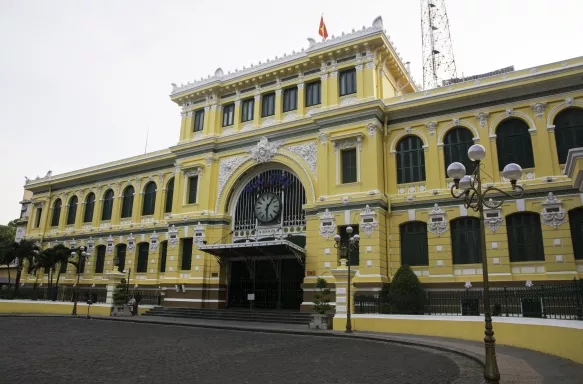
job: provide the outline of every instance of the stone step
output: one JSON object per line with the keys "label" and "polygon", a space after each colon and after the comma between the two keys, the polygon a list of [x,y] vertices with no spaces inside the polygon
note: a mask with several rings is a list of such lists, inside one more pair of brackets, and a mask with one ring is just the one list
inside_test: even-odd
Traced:
{"label": "stone step", "polygon": [[294,324],[308,324],[312,316],[308,313],[277,311],[269,311],[261,310],[257,311],[251,310],[234,310],[212,309],[184,308],[162,307],[156,307],[143,314],[146,316],[155,316],[198,319],[217,320],[240,321],[265,322],[273,323]]}

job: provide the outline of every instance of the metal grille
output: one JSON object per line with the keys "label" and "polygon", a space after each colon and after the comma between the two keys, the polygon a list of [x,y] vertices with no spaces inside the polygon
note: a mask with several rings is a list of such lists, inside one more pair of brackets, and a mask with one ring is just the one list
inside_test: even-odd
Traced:
{"label": "metal grille", "polygon": [[290,172],[275,169],[262,172],[247,183],[238,199],[235,210],[234,221],[234,231],[241,232],[247,235],[252,235],[259,223],[255,216],[254,209],[257,199],[262,193],[269,192],[275,193],[281,200],[282,204],[282,211],[280,217],[277,218],[273,225],[280,225],[283,227],[290,227],[303,231],[305,224],[305,216],[302,206],[306,201],[304,188],[298,178]]}

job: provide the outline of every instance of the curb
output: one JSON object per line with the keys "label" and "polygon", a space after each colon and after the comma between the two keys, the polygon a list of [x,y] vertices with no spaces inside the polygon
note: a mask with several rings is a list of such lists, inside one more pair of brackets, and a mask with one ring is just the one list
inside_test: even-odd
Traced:
{"label": "curb", "polygon": [[113,317],[91,317],[95,320],[110,321],[127,322],[144,324],[167,325],[180,326],[196,328],[216,329],[236,331],[294,335],[305,336],[326,337],[345,338],[357,340],[363,340],[414,346],[426,348],[453,353],[472,360],[478,363],[482,367],[486,366],[481,356],[460,349],[433,344],[434,343],[427,344],[415,341],[395,339],[389,336],[352,335],[348,335],[341,333],[324,333],[305,331],[278,329],[265,329],[249,327],[200,324],[177,323],[160,320],[149,320],[145,321],[132,319],[121,319]]}

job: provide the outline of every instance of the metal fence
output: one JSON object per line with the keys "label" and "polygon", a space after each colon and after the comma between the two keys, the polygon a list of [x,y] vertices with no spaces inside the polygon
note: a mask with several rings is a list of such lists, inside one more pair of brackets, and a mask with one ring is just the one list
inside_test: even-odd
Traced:
{"label": "metal fence", "polygon": [[[520,288],[490,288],[491,311],[493,316],[505,316],[583,320],[583,280],[574,281],[567,284],[545,285],[541,284],[536,286]],[[449,315],[468,316],[484,314],[483,289],[467,289],[465,290],[426,290],[418,299],[405,304],[393,302],[386,295],[372,296],[366,296],[354,295],[355,314],[408,314],[431,315]]]}
{"label": "metal fence", "polygon": [[[17,293],[13,288],[0,290],[0,299],[6,299],[10,300],[15,299],[21,300],[44,301],[73,302],[76,294],[76,287],[69,287],[64,286],[60,287],[53,287],[50,289],[47,287],[20,287]],[[98,303],[106,303],[107,290],[103,289],[80,287],[79,290],[78,302],[86,302],[90,297],[93,304]]]}

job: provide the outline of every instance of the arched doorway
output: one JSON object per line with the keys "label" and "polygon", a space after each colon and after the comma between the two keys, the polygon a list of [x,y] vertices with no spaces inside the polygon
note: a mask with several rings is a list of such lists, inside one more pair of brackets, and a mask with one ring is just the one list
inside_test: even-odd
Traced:
{"label": "arched doorway", "polygon": [[228,307],[299,310],[303,296],[301,286],[305,273],[304,261],[305,255],[306,231],[305,213],[302,207],[306,202],[305,189],[296,175],[284,166],[272,167],[264,167],[251,172],[238,183],[230,197],[229,205],[232,216],[232,244],[222,244],[204,245],[200,248],[219,257],[227,272]]}

